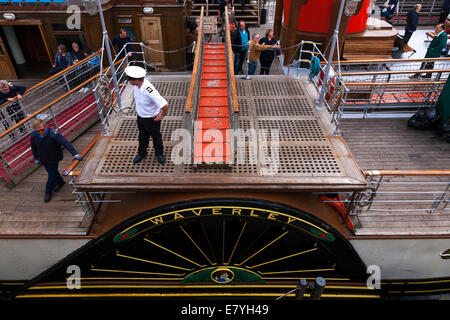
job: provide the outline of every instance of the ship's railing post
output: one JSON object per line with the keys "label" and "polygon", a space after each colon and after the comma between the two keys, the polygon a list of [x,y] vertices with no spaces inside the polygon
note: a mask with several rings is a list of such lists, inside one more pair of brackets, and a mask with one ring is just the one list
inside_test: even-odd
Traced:
{"label": "ship's railing post", "polygon": [[317,277],[315,280],[314,288],[311,294],[311,300],[320,300],[322,294],[324,290],[326,285],[326,281],[325,279],[321,277]]}
{"label": "ship's railing post", "polygon": [[305,279],[301,279],[299,282],[299,284],[297,286],[297,290],[295,295],[295,299],[298,300],[303,300],[304,296],[305,293],[308,286],[307,282]]}
{"label": "ship's railing post", "polygon": [[440,194],[435,194],[434,196],[434,200],[430,209],[426,210],[430,213],[434,213],[441,203],[445,201],[445,198],[449,191],[450,187],[450,183],[449,183],[444,191],[439,195]]}
{"label": "ship's railing post", "polygon": [[0,153],[0,163],[1,163],[9,178],[11,179],[11,182],[14,186],[15,184],[15,179],[12,173],[10,172],[8,163],[5,160]]}

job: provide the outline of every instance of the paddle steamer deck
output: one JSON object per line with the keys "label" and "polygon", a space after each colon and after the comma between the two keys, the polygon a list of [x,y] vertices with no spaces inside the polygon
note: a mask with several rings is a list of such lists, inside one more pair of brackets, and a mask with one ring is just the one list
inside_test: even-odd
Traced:
{"label": "paddle steamer deck", "polygon": [[[270,158],[276,155],[270,145],[271,153],[265,153],[262,148],[255,155],[248,146],[242,150],[246,160],[227,166],[193,166],[191,161],[183,164],[175,164],[172,158],[172,149],[179,141],[171,139],[171,135],[175,130],[184,128],[184,109],[190,78],[186,77],[160,78],[152,76],[151,81],[169,103],[169,113],[162,123],[162,131],[167,161],[164,166],[158,164],[151,145],[147,157],[136,166],[132,161],[137,152],[138,143],[135,113],[120,114],[111,121],[110,135],[102,137],[90,154],[76,182],[77,188],[83,191],[124,190],[142,191],[159,190],[221,190],[228,189],[263,190],[272,189],[297,191],[354,190],[365,189],[366,182],[341,136],[333,136],[334,127],[330,123],[330,119],[326,110],[317,111],[303,81],[283,76],[255,76],[250,82],[243,79],[237,82],[239,113],[239,128],[244,130],[255,129],[258,136],[263,129],[267,130],[268,146],[275,130],[279,132],[279,157]],[[130,87],[123,100],[132,103],[132,91]],[[250,159],[254,159],[256,163],[251,163]]]}
{"label": "paddle steamer deck", "polygon": [[[341,186],[349,186],[342,182],[353,178],[344,175],[346,166],[341,157],[352,163],[350,172],[357,177],[351,187],[356,189],[364,187],[365,182],[355,163],[363,170],[400,169],[430,170],[450,168],[450,146],[432,132],[410,130],[406,124],[406,119],[344,119],[341,128],[344,133],[343,138],[332,136],[326,113],[317,113],[308,95],[314,96],[313,92],[296,81],[289,83],[294,92],[272,75],[263,81],[257,77],[250,81],[238,79],[238,88],[241,128],[247,128],[273,125],[281,131],[281,147],[290,148],[322,146],[332,148],[341,173],[332,177],[336,181],[341,180]],[[80,178],[91,179],[95,188],[104,188],[106,184],[118,179],[116,186],[119,190],[127,179],[141,179],[138,188],[147,187],[149,192],[160,186],[156,181],[166,180],[166,187],[171,183],[172,191],[183,190],[187,186],[178,183],[182,177],[197,177],[197,187],[211,188],[212,184],[230,189],[238,187],[254,188],[248,181],[267,178],[256,174],[260,168],[256,165],[249,174],[248,165],[226,168],[203,168],[195,169],[186,165],[177,166],[170,164],[162,167],[150,155],[138,167],[133,168],[132,162],[137,146],[137,133],[134,115],[119,117],[110,137],[103,139],[88,157]],[[43,202],[46,172],[41,166],[12,190],[1,185],[0,235],[5,237],[38,235],[43,236],[77,236],[89,234],[90,222],[83,220],[84,212],[75,201],[71,186],[67,185],[53,197],[50,203]],[[371,213],[362,218],[357,235],[441,235],[449,234],[450,216],[444,212],[429,214],[381,213],[375,215]],[[157,88],[167,99],[171,107],[169,115],[164,121],[163,129],[167,155],[174,144],[169,141],[171,130],[182,127],[185,98],[189,80],[165,77],[154,81]],[[301,192],[312,186],[323,187],[328,175],[324,173],[315,175],[302,172],[295,176],[296,184],[286,184],[291,174],[269,177],[273,183],[285,183],[284,188],[295,186]],[[111,147],[124,148],[108,158],[119,163],[116,167],[129,171],[120,175],[108,173],[90,177],[87,170],[95,174],[105,168],[108,153],[103,152]],[[80,150],[92,139],[101,127],[97,124],[75,141],[74,145]],[[293,171],[298,169],[305,158],[297,158],[290,153]],[[303,130],[300,125],[304,121],[312,121],[317,125]],[[65,168],[71,157],[65,150],[65,158],[59,169]],[[318,141],[317,130],[324,134]],[[232,177],[240,178],[239,185]],[[335,187],[329,183],[326,188]],[[209,185],[201,182],[209,180]],[[272,185],[266,184],[268,191]]]}

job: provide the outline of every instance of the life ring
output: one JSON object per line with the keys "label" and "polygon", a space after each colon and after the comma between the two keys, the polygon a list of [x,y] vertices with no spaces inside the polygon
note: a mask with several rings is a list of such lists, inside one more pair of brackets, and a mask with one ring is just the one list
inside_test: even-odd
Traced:
{"label": "life ring", "polygon": [[330,88],[331,96],[327,100],[331,109],[333,113],[337,112],[342,103],[344,98],[345,90],[344,86],[340,85],[339,86]]}

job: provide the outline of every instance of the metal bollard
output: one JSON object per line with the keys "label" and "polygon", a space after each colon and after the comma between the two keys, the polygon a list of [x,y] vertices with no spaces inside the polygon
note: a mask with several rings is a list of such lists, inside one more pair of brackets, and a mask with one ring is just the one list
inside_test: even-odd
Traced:
{"label": "metal bollard", "polygon": [[322,294],[326,284],[326,280],[325,279],[321,277],[316,277],[314,288],[311,294],[311,300],[320,300],[320,298]]}
{"label": "metal bollard", "polygon": [[306,280],[302,278],[297,286],[297,290],[295,295],[295,299],[298,300],[303,300],[304,295],[308,285]]}

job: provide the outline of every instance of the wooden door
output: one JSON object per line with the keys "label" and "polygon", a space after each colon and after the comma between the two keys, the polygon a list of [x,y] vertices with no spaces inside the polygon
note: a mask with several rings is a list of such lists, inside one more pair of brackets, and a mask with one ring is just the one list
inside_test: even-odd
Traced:
{"label": "wooden door", "polygon": [[1,78],[10,79],[17,79],[17,75],[16,73],[10,57],[8,53],[7,49],[1,36],[0,37],[0,76]]}
{"label": "wooden door", "polygon": [[[160,17],[142,17],[140,21],[141,29],[141,33],[142,41],[146,47],[153,49],[163,51],[163,44],[161,28],[161,24]],[[151,65],[161,66],[165,64],[164,58],[164,54],[151,50],[145,49],[144,48],[146,56],[146,62]]]}
{"label": "wooden door", "polygon": [[27,25],[23,26],[17,25],[19,26],[15,26],[15,31],[18,39],[20,39],[20,42],[23,53],[27,62],[48,62],[49,58],[38,25]]}

